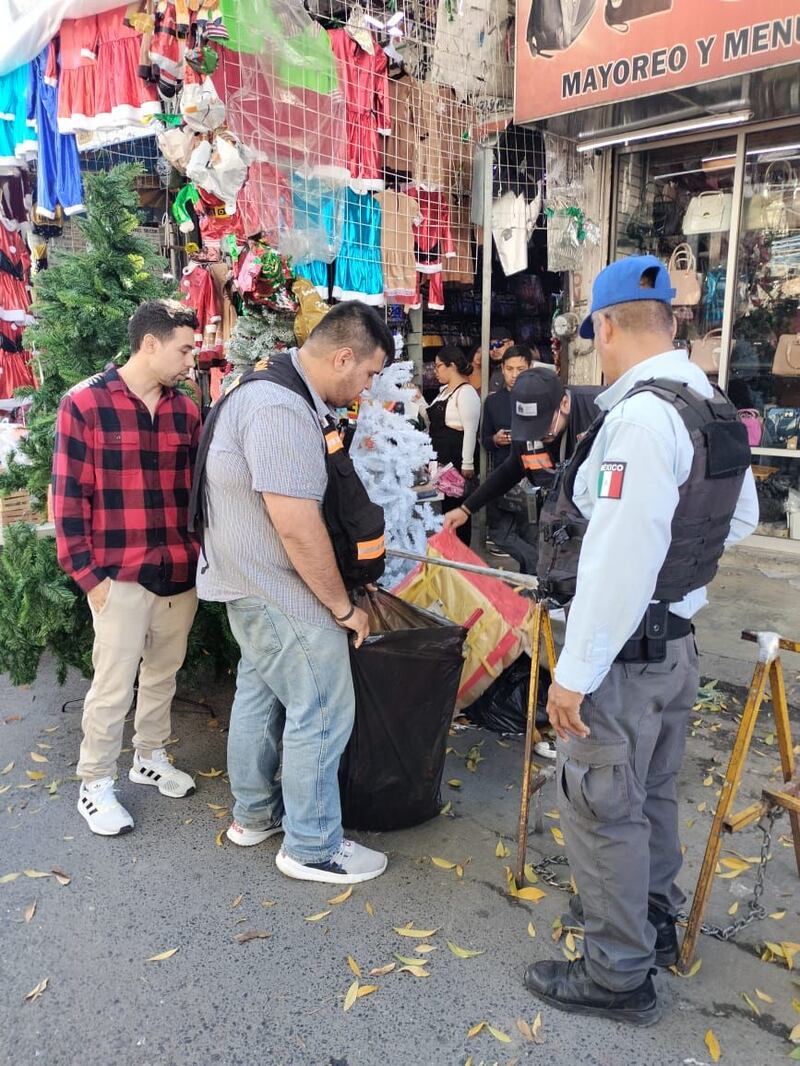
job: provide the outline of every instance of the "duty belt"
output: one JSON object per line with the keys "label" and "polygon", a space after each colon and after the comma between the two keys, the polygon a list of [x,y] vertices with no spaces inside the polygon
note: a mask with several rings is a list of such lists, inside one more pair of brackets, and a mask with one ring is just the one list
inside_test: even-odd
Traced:
{"label": "duty belt", "polygon": [[614,661],[625,663],[641,663],[662,662],[666,659],[667,643],[686,636],[693,632],[692,621],[669,612],[669,603],[661,601],[649,606],[641,622],[629,640],[624,644]]}

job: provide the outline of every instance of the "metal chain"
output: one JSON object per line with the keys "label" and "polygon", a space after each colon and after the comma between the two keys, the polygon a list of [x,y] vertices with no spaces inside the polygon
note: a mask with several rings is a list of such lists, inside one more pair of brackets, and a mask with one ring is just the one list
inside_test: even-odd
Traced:
{"label": "metal chain", "polygon": [[[703,923],[699,931],[704,935],[726,942],[732,939],[742,930],[754,922],[762,920],[767,916],[767,911],[760,902],[764,889],[766,869],[770,857],[772,842],[772,833],[776,818],[784,812],[777,806],[773,806],[757,824],[762,833],[762,840],[759,863],[752,896],[748,902],[748,910],[746,915],[730,925],[724,927]],[[688,920],[688,916],[684,911],[677,916],[680,921]]]}
{"label": "metal chain", "polygon": [[532,869],[542,881],[551,887],[570,893],[572,893],[572,885],[570,881],[560,881],[550,870],[550,866],[564,866],[569,864],[566,855],[557,854],[545,858],[538,863],[532,865]]}

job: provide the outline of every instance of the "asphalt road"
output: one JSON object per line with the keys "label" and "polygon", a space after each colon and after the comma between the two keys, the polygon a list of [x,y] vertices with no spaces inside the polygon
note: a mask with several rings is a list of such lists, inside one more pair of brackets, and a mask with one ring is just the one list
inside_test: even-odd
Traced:
{"label": "asphalt road", "polygon": [[[721,1063],[760,1066],[784,1061],[792,1049],[787,1034],[800,1020],[800,986],[784,962],[759,959],[765,940],[794,943],[800,969],[800,895],[790,847],[777,838],[767,872],[766,906],[775,917],[751,927],[733,945],[702,938],[700,971],[688,979],[661,973],[656,979],[666,1014],[656,1027],[638,1030],[541,1008],[540,1043],[525,1040],[515,1022],[534,1022],[541,1007],[520,984],[525,964],[535,959],[564,957],[565,940],[552,940],[552,924],[566,908],[566,894],[539,882],[546,894],[538,903],[514,901],[507,894],[504,867],[513,857],[522,744],[471,729],[452,738],[445,778],[462,780],[461,788],[443,787],[451,812],[413,830],[362,839],[389,852],[388,873],[332,905],[337,889],[289,882],[274,869],[275,840],[247,850],[214,841],[227,824],[228,788],[224,775],[197,777],[197,795],[179,802],[127,781],[130,751],[122,755],[121,796],[137,820],[134,833],[116,840],[91,836],[75,809],[80,706],[60,712],[63,699],[82,696],[86,682],[72,677],[62,691],[45,668],[33,688],[17,691],[0,678],[0,876],[20,874],[0,884],[0,1063],[16,1066],[428,1066],[525,1062],[595,1066],[654,1066],[713,1062],[703,1038],[710,1028],[721,1046]],[[687,889],[694,883],[731,738],[733,707],[727,712],[698,712],[681,781]],[[207,773],[225,768],[224,713],[216,723],[201,707],[179,702],[174,715],[174,755],[183,768]],[[424,978],[396,971],[371,978],[368,972],[414,954],[420,940],[399,936],[393,929],[408,923],[432,933]],[[742,915],[754,878],[752,867],[716,885],[709,918],[729,921],[727,910],[736,902]],[[778,761],[765,718],[741,798],[756,794]],[[344,1011],[345,996],[354,979],[348,954],[377,989]],[[559,821],[545,816],[545,835],[531,837],[531,860],[563,852],[550,831]],[[745,858],[758,855],[758,835],[751,830],[732,844]],[[217,687],[204,694],[222,713],[230,693]],[[68,875],[70,884],[21,872],[55,869]],[[463,877],[431,864],[432,855],[463,866]],[[483,759],[471,773],[463,756],[477,742]],[[464,960],[451,953],[445,941],[484,953]],[[234,937],[252,929],[270,935],[241,944]],[[485,1021],[511,1040],[499,1039],[486,1027],[470,1038],[468,1031]],[[46,978],[48,986],[30,1002],[23,998]],[[504,841],[513,855],[497,857],[497,841]],[[160,962],[147,959],[174,948],[176,953]],[[547,791],[543,811],[553,811],[553,791]],[[789,832],[784,818],[775,836]]]}

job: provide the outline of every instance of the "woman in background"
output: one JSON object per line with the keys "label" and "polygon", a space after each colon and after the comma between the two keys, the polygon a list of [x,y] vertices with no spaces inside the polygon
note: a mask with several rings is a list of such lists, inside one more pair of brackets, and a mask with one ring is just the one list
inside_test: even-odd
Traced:
{"label": "woman in background", "polygon": [[[477,451],[477,439],[481,408],[480,396],[468,380],[473,369],[470,358],[457,346],[446,346],[437,355],[435,361],[436,376],[441,386],[439,393],[428,407],[429,431],[440,468],[451,462],[467,481],[465,495],[473,491]],[[463,501],[463,497],[445,497],[442,508],[445,513],[460,506]],[[468,521],[456,531],[463,543],[469,546],[471,537],[471,523]]]}

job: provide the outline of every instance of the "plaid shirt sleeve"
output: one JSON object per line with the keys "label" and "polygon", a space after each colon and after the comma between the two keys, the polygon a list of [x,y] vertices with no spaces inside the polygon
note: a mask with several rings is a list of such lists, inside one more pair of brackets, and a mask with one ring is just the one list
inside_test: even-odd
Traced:
{"label": "plaid shirt sleeve", "polygon": [[86,593],[108,577],[105,570],[97,565],[92,548],[92,498],[94,491],[93,437],[92,430],[71,395],[67,394],[61,401],[57,417],[52,479],[52,495],[58,557],[59,564]]}

